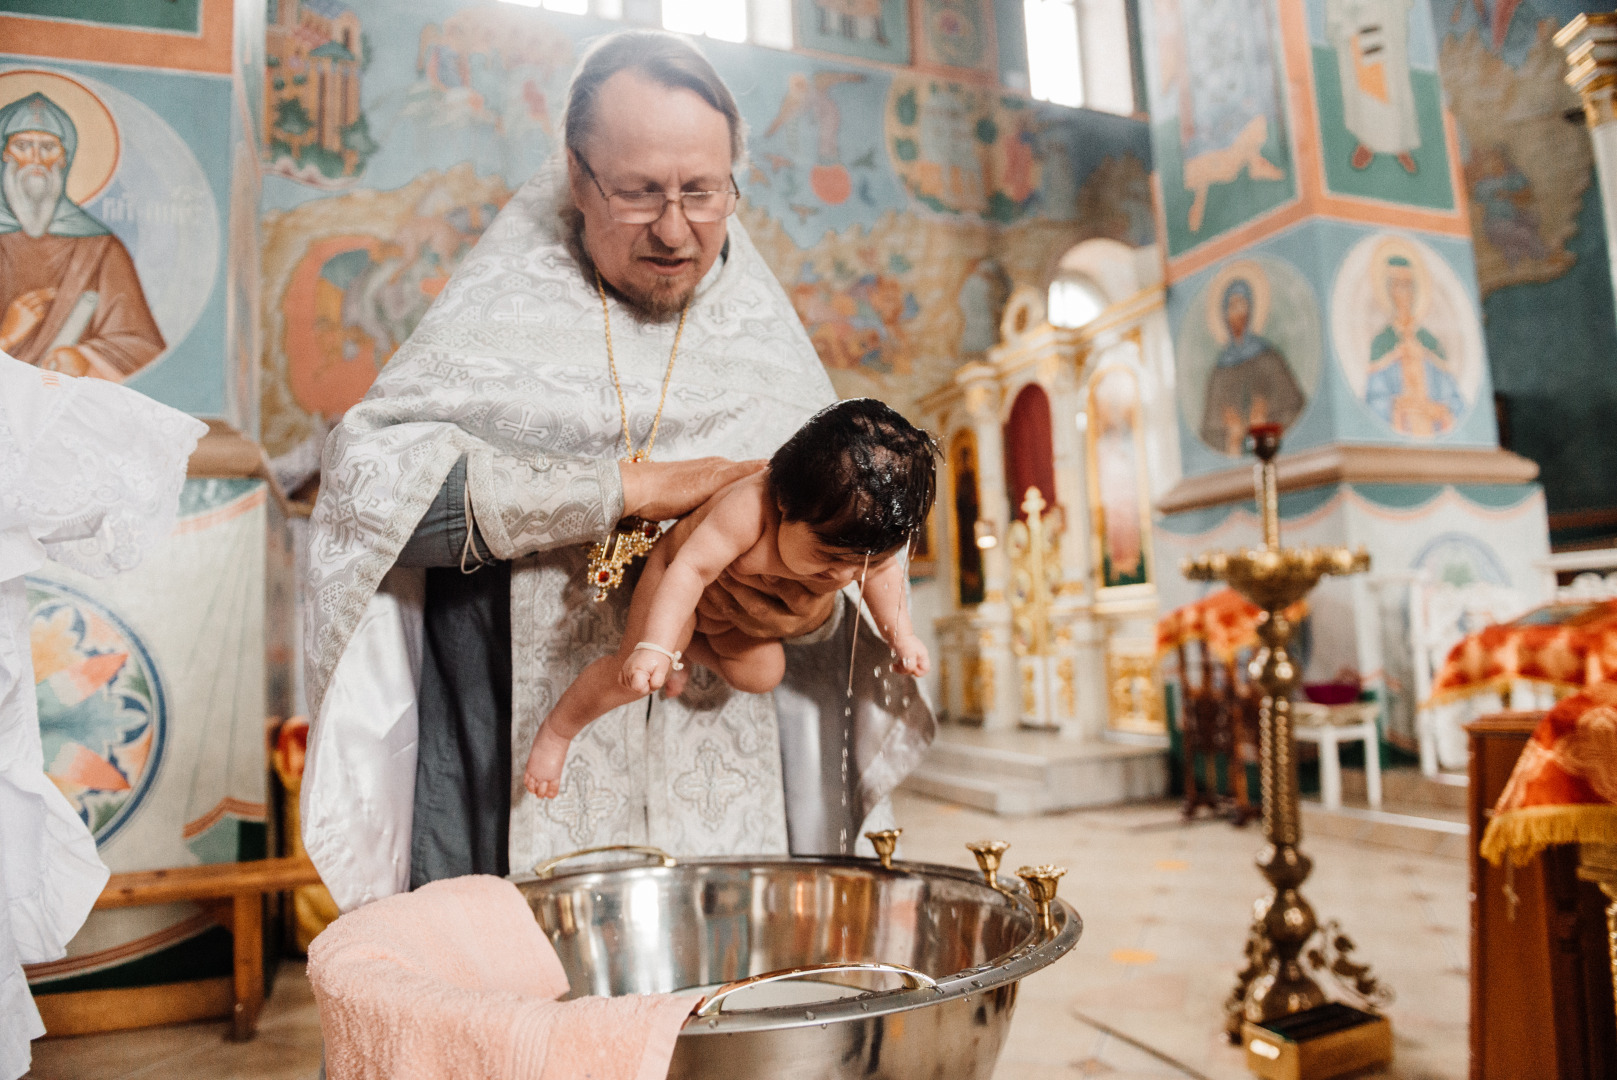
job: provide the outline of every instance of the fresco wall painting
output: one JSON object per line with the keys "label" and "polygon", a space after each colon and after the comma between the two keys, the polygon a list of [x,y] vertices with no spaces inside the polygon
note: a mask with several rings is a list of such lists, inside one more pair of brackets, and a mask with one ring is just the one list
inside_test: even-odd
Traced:
{"label": "fresco wall painting", "polygon": [[377,145],[370,134],[369,121],[361,106],[361,75],[368,62],[368,46],[357,14],[337,0],[273,0],[266,36],[263,106],[264,153],[270,169],[318,184],[337,184],[358,174]]}
{"label": "fresco wall painting", "polygon": [[1097,371],[1088,388],[1086,436],[1097,591],[1142,585],[1151,581],[1151,518],[1139,381],[1132,367],[1119,364]]}
{"label": "fresco wall painting", "polygon": [[793,0],[796,17],[796,42],[803,49],[898,65],[911,62],[909,0]]}
{"label": "fresco wall painting", "polygon": [[1440,83],[1434,57],[1417,56],[1431,35],[1411,22],[1428,17],[1414,0],[1324,0],[1324,39],[1312,42],[1312,58],[1326,188],[1329,192],[1450,211],[1456,207]]}
{"label": "fresco wall painting", "polygon": [[[1318,215],[1462,235],[1465,225],[1457,196],[1457,136],[1445,112],[1425,0],[1310,0],[1297,4],[1258,0],[1156,0],[1142,11],[1151,48],[1146,73],[1170,281],[1193,273],[1264,237]],[[1208,34],[1197,28],[1228,25],[1242,28],[1234,34]]]}
{"label": "fresco wall painting", "polygon": [[[266,659],[266,598],[290,568],[265,545],[276,515],[264,481],[189,479],[181,495],[180,519],[172,536],[150,554],[137,572],[97,582],[54,564],[28,579],[30,634],[48,774],[90,827],[103,860],[115,872],[264,858],[267,848],[264,718],[284,714],[285,672],[270,672]],[[229,937],[208,931],[213,922],[188,903],[94,912],[62,960],[28,969],[35,994],[138,985],[167,970],[225,974],[230,971]]]}
{"label": "fresco wall painting", "polygon": [[[1238,457],[1246,427],[1262,418],[1287,424],[1290,452],[1336,440],[1459,437],[1464,416],[1488,390],[1469,248],[1469,225],[1456,198],[1452,130],[1444,116],[1428,9],[1420,0],[1311,0],[1305,5],[1275,5],[1249,0],[1242,47],[1198,52],[1185,33],[1209,19],[1234,17],[1227,0],[1159,0],[1152,16],[1179,30],[1158,39],[1152,75],[1165,112],[1204,109],[1193,90],[1204,84],[1244,85],[1251,91],[1230,100],[1259,104],[1264,130],[1289,125],[1296,130],[1295,199],[1282,213],[1248,213],[1192,247],[1176,246],[1172,188],[1177,181],[1167,158],[1158,157],[1169,241],[1169,306],[1179,344],[1180,388],[1187,473],[1227,468]],[[1348,249],[1374,235],[1403,252],[1395,270],[1363,253],[1347,266]],[[1393,327],[1435,306],[1452,346],[1437,341],[1430,330],[1413,324],[1402,337]],[[1256,74],[1285,67],[1291,76],[1275,76],[1287,93],[1254,90]],[[1321,314],[1346,287],[1354,315],[1334,308],[1329,343]],[[1413,396],[1402,395],[1406,368],[1395,359],[1422,352],[1430,366],[1407,366]],[[1265,42],[1270,52],[1235,75],[1222,74]],[[1472,424],[1463,433],[1467,440],[1493,437]],[[1220,113],[1226,131],[1237,129],[1237,113]],[[1416,418],[1416,399],[1428,403],[1425,419]],[[1299,363],[1311,369],[1307,385],[1297,377]],[[1421,237],[1445,245],[1439,258]],[[1317,393],[1327,404],[1309,407]]]}
{"label": "fresco wall painting", "polygon": [[7,65],[0,69],[0,131],[6,139],[2,168],[16,180],[3,195],[7,215],[0,219],[0,307],[6,312],[0,345],[22,361],[62,372],[125,381],[162,359],[196,327],[220,271],[219,213],[206,175],[192,150],[171,125],[140,100],[95,79],[50,68]]}
{"label": "fresco wall painting", "polygon": [[1580,102],[1563,80],[1566,58],[1551,42],[1554,33],[1578,11],[1612,11],[1610,0],[1591,4],[1552,0],[1481,7],[1459,0],[1429,0],[1438,31],[1443,86],[1465,145],[1464,171],[1492,382],[1502,397],[1514,448],[1539,463],[1557,536],[1594,542],[1617,533],[1617,497],[1609,478],[1617,472],[1617,445],[1603,436],[1603,420],[1617,405],[1617,374],[1608,361],[1617,346],[1617,322],[1609,296],[1609,259],[1587,130],[1565,118]]}
{"label": "fresco wall painting", "polygon": [[[706,50],[736,93],[752,134],[739,216],[791,297],[840,393],[877,395],[905,410],[996,341],[999,310],[1015,281],[1045,282],[1061,252],[1090,235],[1106,235],[1137,246],[1152,240],[1145,125],[1137,121],[1046,106],[978,81],[710,42]],[[270,165],[263,192],[265,352],[263,440],[271,455],[284,453],[358,399],[499,207],[548,158],[566,82],[582,40],[615,24],[516,7],[419,0],[406,8],[356,0],[347,5],[365,52],[359,105],[379,146],[341,178]],[[823,9],[833,34],[869,44],[878,26],[890,46],[901,27],[907,56],[909,19],[906,4],[840,3],[798,6],[816,28]],[[960,37],[976,26],[988,68],[996,52],[987,8],[931,4],[933,23]]]}
{"label": "fresco wall painting", "polygon": [[[1164,156],[1158,158],[1168,241],[1168,308],[1176,334],[1183,465],[1187,476],[1228,473],[1230,500],[1160,519],[1154,541],[1166,567],[1193,553],[1258,541],[1258,519],[1247,498],[1241,457],[1244,429],[1258,419],[1285,423],[1285,454],[1296,455],[1329,446],[1400,445],[1413,457],[1426,445],[1465,446],[1497,464],[1500,477],[1520,474],[1497,448],[1475,263],[1454,127],[1444,110],[1433,15],[1425,0],[1318,0],[1254,3],[1277,27],[1269,66],[1284,69],[1281,95],[1250,94],[1240,100],[1283,108],[1296,157],[1264,159],[1287,170],[1296,198],[1215,221],[1217,184],[1209,188],[1203,236],[1178,227],[1175,190],[1188,188]],[[1377,572],[1401,580],[1417,569],[1416,547],[1444,535],[1448,549],[1481,544],[1526,581],[1532,560],[1547,550],[1543,492],[1536,485],[1501,481],[1458,487],[1436,484],[1322,485],[1281,497],[1288,544],[1364,544]],[[1405,692],[1398,677],[1385,678],[1381,640],[1388,618],[1373,590],[1330,581],[1315,592],[1308,680],[1329,679],[1348,668],[1397,695]],[[1186,89],[1217,82],[1224,66],[1197,70],[1194,45],[1171,34],[1161,42],[1151,89],[1183,118]],[[1180,27],[1233,10],[1225,0],[1158,0],[1152,15],[1178,14]],[[1169,572],[1161,585],[1165,608],[1195,599],[1203,589]],[[1191,150],[1187,135],[1155,125],[1154,145]],[[1262,66],[1251,65],[1227,85],[1251,83]],[[1247,167],[1238,180],[1250,190],[1257,183]]]}
{"label": "fresco wall painting", "polygon": [[1420,241],[1399,235],[1378,234],[1367,237],[1349,251],[1341,267],[1331,309],[1332,336],[1339,364],[1355,399],[1396,434],[1418,440],[1429,440],[1453,432],[1477,398],[1485,380],[1481,329],[1471,298],[1448,263]]}
{"label": "fresco wall painting", "polygon": [[292,210],[266,214],[262,223],[264,245],[262,282],[266,333],[263,440],[280,453],[317,431],[322,433],[362,397],[397,347],[406,339],[455,268],[511,194],[501,176],[478,177],[468,164],[445,172],[429,171],[401,189],[384,192],[360,191],[306,203]]}
{"label": "fresco wall painting", "polygon": [[1232,460],[1242,454],[1248,427],[1257,422],[1277,422],[1290,429],[1296,425],[1318,390],[1322,358],[1320,321],[1312,287],[1297,266],[1272,255],[1263,254],[1229,261],[1218,268],[1188,302],[1177,337],[1176,358],[1181,416],[1188,438],[1198,438],[1209,449]]}
{"label": "fresco wall painting", "polygon": [[1147,63],[1154,156],[1160,184],[1168,256],[1176,257],[1297,197],[1277,19],[1270,0],[1154,0],[1144,18],[1148,39],[1155,43]]}
{"label": "fresco wall painting", "polygon": [[982,550],[976,545],[975,524],[982,517],[978,482],[979,470],[974,433],[969,429],[961,429],[949,439],[949,457],[954,500],[951,537],[960,607],[981,604],[985,597]]}
{"label": "fresco wall painting", "polygon": [[231,73],[237,21],[234,0],[0,0],[0,41],[7,52],[38,57],[223,74]]}
{"label": "fresco wall painting", "polygon": [[996,69],[999,54],[996,42],[994,14],[988,0],[915,0],[915,18],[917,25],[918,65],[933,66],[991,72]]}
{"label": "fresco wall painting", "polygon": [[13,195],[0,196],[0,245],[10,249],[0,264],[0,344],[30,363],[121,380],[175,407],[252,428],[253,365],[243,359],[255,351],[256,293],[237,284],[257,273],[256,231],[245,206],[257,204],[256,174],[234,168],[253,143],[252,125],[245,121],[247,65],[255,61],[263,16],[250,5],[233,6],[228,0],[201,0],[197,27],[173,27],[147,4],[131,2],[69,12],[70,18],[34,18],[15,3],[0,12],[0,94],[8,147],[1,167],[18,175]]}

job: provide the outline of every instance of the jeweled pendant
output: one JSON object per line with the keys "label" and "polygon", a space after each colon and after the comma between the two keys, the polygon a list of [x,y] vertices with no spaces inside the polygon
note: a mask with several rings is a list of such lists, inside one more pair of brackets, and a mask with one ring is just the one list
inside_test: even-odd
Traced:
{"label": "jeweled pendant", "polygon": [[594,601],[599,602],[606,600],[610,592],[621,584],[626,571],[633,561],[649,552],[662,534],[662,525],[636,517],[625,517],[617,523],[612,533],[605,540],[591,545],[588,556],[588,581],[596,590]]}

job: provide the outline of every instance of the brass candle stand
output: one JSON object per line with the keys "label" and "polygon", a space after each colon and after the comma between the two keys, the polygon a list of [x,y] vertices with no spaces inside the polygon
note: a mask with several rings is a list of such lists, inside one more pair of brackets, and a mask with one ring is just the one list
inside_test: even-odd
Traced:
{"label": "brass candle stand", "polygon": [[[1301,675],[1286,648],[1295,629],[1283,612],[1310,592],[1323,576],[1359,573],[1369,569],[1369,552],[1341,547],[1285,548],[1280,545],[1277,485],[1274,462],[1280,446],[1280,426],[1265,424],[1250,429],[1259,462],[1257,489],[1263,529],[1263,546],[1230,552],[1211,552],[1186,559],[1181,570],[1189,580],[1221,580],[1262,609],[1257,626],[1260,642],[1249,665],[1249,675],[1264,691],[1259,713],[1262,822],[1266,844],[1255,861],[1273,890],[1257,902],[1246,948],[1247,963],[1226,1003],[1226,1029],[1233,1042],[1240,1040],[1243,1020],[1261,1024],[1325,1004],[1326,996],[1307,968],[1331,973],[1350,994],[1371,1005],[1391,999],[1367,968],[1348,958],[1354,946],[1333,921],[1322,927],[1298,888],[1311,872],[1312,862],[1300,849],[1300,817],[1297,764],[1291,699]],[[1309,949],[1317,933],[1322,940]]]}

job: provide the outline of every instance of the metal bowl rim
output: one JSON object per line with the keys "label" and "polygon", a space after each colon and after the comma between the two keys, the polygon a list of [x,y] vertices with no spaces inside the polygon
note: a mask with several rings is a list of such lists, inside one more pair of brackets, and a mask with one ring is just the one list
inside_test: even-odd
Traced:
{"label": "metal bowl rim", "polygon": [[542,879],[530,874],[509,876],[514,885],[548,884],[595,875],[602,877],[652,877],[676,874],[688,868],[749,866],[824,866],[854,868],[879,875],[944,877],[971,884],[1017,904],[1035,925],[1014,949],[977,968],[970,968],[936,979],[936,988],[895,989],[818,1004],[735,1010],[687,1024],[680,1037],[803,1027],[867,1019],[994,991],[1051,964],[1073,948],[1083,932],[1082,918],[1071,905],[1059,897],[1052,902],[1052,918],[1058,925],[1055,935],[1041,942],[1033,902],[1019,881],[1008,896],[990,888],[981,873],[956,866],[895,860],[890,870],[872,859],[849,856],[760,856],[740,857],[681,858],[675,867],[635,864],[583,866]]}

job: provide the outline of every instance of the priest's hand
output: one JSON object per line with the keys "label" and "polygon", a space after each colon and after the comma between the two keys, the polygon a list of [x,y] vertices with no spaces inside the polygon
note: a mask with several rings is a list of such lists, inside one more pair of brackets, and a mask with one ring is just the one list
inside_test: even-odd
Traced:
{"label": "priest's hand", "polygon": [[680,517],[695,509],[725,486],[765,468],[766,461],[734,461],[720,457],[707,457],[685,461],[663,462],[649,461],[620,463],[624,500],[624,515],[659,521]]}
{"label": "priest's hand", "polygon": [[770,593],[765,593],[739,580],[726,569],[703,594],[697,610],[699,630],[704,621],[729,624],[751,637],[788,639],[807,634],[821,627],[831,615],[837,602],[838,592],[814,593],[801,583],[785,579],[776,579]]}

